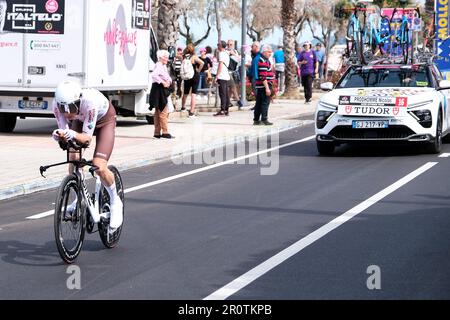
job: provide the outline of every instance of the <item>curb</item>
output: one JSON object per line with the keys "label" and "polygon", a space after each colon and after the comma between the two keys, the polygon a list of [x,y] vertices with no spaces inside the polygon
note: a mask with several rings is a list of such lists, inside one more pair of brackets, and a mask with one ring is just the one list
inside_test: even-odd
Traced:
{"label": "curb", "polygon": [[[314,122],[311,120],[299,120],[293,123],[279,127],[271,127],[265,130],[255,133],[231,137],[224,140],[203,145],[200,147],[193,147],[178,151],[174,153],[173,150],[167,153],[161,154],[157,156],[132,161],[128,161],[124,163],[115,163],[114,165],[121,171],[125,171],[138,168],[143,167],[176,158],[190,156],[194,154],[206,152],[216,148],[224,147],[230,144],[239,143],[246,141],[249,141],[277,133],[281,133],[289,130],[307,125]],[[60,184],[63,177],[52,178],[44,181],[34,181],[32,182],[10,187],[8,189],[0,190],[0,201],[14,198],[59,187]]]}

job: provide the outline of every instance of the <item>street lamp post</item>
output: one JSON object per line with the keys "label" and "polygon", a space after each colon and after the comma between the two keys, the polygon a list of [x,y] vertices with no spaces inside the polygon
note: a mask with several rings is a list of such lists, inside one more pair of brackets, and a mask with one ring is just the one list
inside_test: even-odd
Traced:
{"label": "street lamp post", "polygon": [[241,51],[241,104],[242,106],[246,106],[247,102],[246,101],[246,76],[245,57],[246,35],[247,32],[246,27],[247,5],[247,0],[242,0],[242,31],[241,46],[242,44]]}

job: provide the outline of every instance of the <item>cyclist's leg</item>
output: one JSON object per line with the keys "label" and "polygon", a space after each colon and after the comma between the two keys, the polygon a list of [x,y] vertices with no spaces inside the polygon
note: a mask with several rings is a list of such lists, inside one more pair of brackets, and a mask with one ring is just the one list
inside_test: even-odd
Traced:
{"label": "cyclist's leg", "polygon": [[114,108],[110,105],[110,109],[105,116],[97,126],[96,132],[97,136],[96,141],[96,146],[94,154],[93,164],[98,167],[97,173],[100,178],[103,185],[108,192],[110,199],[111,212],[110,227],[114,229],[120,227],[123,221],[123,205],[121,200],[117,193],[114,175],[108,168],[108,163],[114,146],[115,136],[116,119]]}
{"label": "cyclist's leg", "polygon": [[[71,129],[79,133],[82,133],[83,123],[80,121],[76,120],[69,126],[70,128]],[[80,160],[79,153],[77,152],[72,152],[74,153],[70,153],[69,158],[70,161],[73,161]],[[69,174],[72,174],[74,171],[74,167],[71,163],[69,166]]]}
{"label": "cyclist's leg", "polygon": [[[83,123],[79,121],[75,121],[70,125],[70,129],[71,129],[79,133],[83,132],[82,131]],[[76,196],[75,198],[71,204],[67,206],[67,213],[71,214],[76,210],[77,202],[78,204],[78,199]],[[80,160],[79,152],[69,153],[69,160],[72,161]],[[75,169],[74,165],[70,164],[69,167],[69,175],[73,173]]]}

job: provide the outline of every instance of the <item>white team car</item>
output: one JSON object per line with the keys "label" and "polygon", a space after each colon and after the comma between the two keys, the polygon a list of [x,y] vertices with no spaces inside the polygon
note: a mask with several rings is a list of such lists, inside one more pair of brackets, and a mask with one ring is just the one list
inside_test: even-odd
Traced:
{"label": "white team car", "polygon": [[373,141],[385,141],[418,143],[425,144],[428,152],[438,154],[441,150],[443,137],[450,132],[450,81],[444,80],[438,68],[432,63],[410,65],[394,64],[377,64],[366,66],[351,66],[338,82],[334,88],[332,83],[323,83],[321,89],[329,92],[320,99],[315,116],[317,146],[319,154],[324,155],[332,154],[336,146],[345,143]]}

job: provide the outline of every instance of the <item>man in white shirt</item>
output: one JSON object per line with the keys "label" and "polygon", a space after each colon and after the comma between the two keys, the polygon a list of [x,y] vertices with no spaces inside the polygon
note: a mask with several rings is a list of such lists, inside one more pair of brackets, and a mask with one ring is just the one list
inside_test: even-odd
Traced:
{"label": "man in white shirt", "polygon": [[235,40],[228,40],[227,46],[226,50],[230,57],[232,63],[234,60],[237,67],[235,70],[229,70],[230,76],[229,87],[229,91],[230,99],[232,98],[237,101],[239,108],[243,107],[242,106],[239,93],[240,91],[240,72],[241,56],[235,48]]}
{"label": "man in white shirt", "polygon": [[228,83],[230,80],[230,76],[228,68],[230,62],[230,58],[229,54],[225,50],[227,45],[225,41],[221,41],[218,45],[219,55],[219,63],[217,73],[216,81],[218,85],[219,94],[221,102],[221,107],[220,111],[213,115],[216,116],[228,116],[229,112],[228,110],[230,103],[230,99],[228,91]]}

